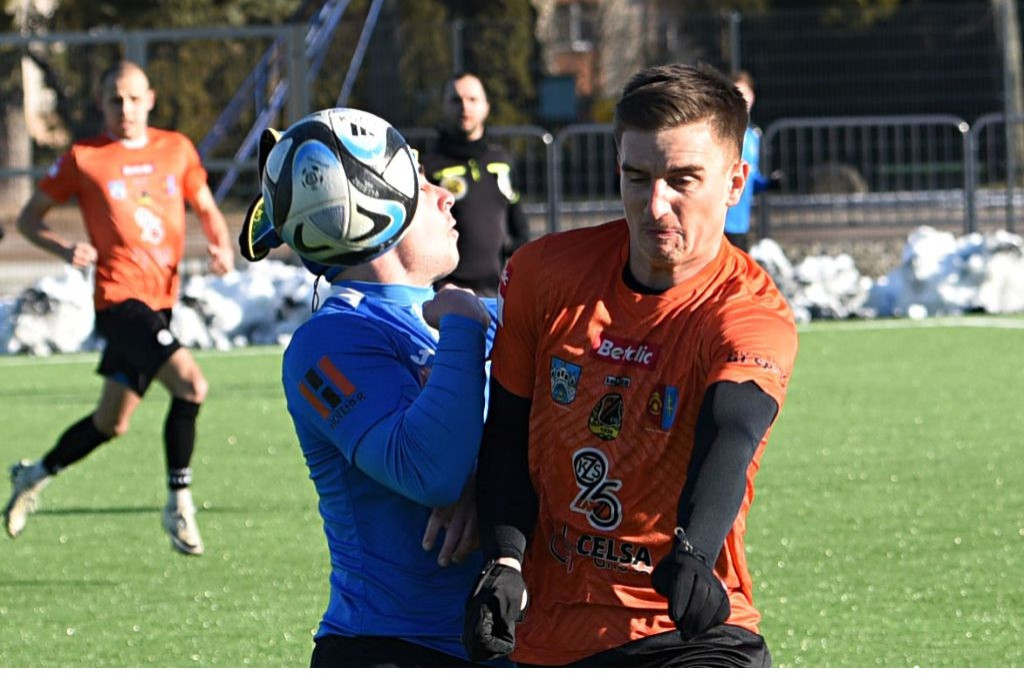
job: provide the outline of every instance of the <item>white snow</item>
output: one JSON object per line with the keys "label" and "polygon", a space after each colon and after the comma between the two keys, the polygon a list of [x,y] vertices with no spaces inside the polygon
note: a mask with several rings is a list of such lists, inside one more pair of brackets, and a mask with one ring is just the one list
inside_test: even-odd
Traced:
{"label": "white snow", "polygon": [[[751,247],[751,255],[772,275],[793,309],[799,323],[814,319],[881,318],[920,319],[976,312],[999,314],[1024,312],[1024,238],[1006,231],[960,236],[921,225],[907,237],[900,265],[875,281],[859,273],[851,256],[809,256],[794,266],[776,242],[764,239]],[[229,349],[250,345],[286,344],[294,331],[311,313],[314,277],[303,268],[268,258],[222,278],[206,275],[184,277],[180,302],[174,307],[172,329],[183,344],[193,348]],[[94,335],[91,275],[68,266],[61,274],[41,278],[14,298],[0,299],[0,353],[41,355],[97,350],[103,342]],[[320,282],[320,296],[328,296],[328,286]]]}

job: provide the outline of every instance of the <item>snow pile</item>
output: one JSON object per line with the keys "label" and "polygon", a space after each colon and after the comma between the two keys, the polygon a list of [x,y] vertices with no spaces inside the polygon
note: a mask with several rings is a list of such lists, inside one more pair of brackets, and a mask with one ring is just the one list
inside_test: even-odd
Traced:
{"label": "snow pile", "polygon": [[972,234],[960,238],[925,226],[911,234],[904,248],[901,265],[887,276],[879,279],[868,302],[881,316],[907,316],[915,318],[957,314],[968,311],[982,311],[990,313],[1010,313],[1024,311],[1024,238],[1004,231],[988,235]]}
{"label": "snow pile", "polygon": [[[193,276],[184,279],[179,303],[174,307],[171,328],[181,343],[189,347],[222,350],[249,345],[286,344],[294,330],[310,316],[314,277],[303,268],[268,259],[223,277]],[[103,341],[93,333],[94,319],[91,278],[82,271],[68,266],[58,275],[44,277],[13,299],[0,302],[0,353],[19,353],[43,356],[58,353],[97,350]],[[326,287],[321,282],[321,295],[327,295]]]}
{"label": "snow pile", "polygon": [[92,282],[83,271],[67,266],[60,275],[43,277],[13,300],[0,307],[0,351],[45,356],[49,354],[93,350],[97,347],[97,340],[93,334],[94,314],[92,296]]}
{"label": "snow pile", "polygon": [[[809,256],[794,267],[776,242],[764,239],[753,246],[750,254],[768,271],[790,303],[799,322],[856,317],[925,317],[980,312],[999,314],[1024,312],[1024,238],[1003,230],[989,235],[973,234],[960,237],[922,225],[907,237],[900,266],[876,281],[859,273],[851,256]],[[227,349],[249,345],[285,345],[296,328],[309,317],[313,298],[313,276],[303,268],[268,258],[222,278],[210,276],[191,276],[184,279],[179,303],[174,309],[172,329],[183,344],[193,348]],[[62,274],[40,279],[14,299],[0,300],[0,352],[40,355],[95,350],[103,343],[93,333],[92,284],[83,272],[67,267]],[[321,283],[320,296],[328,296],[328,287]]]}
{"label": "snow pile", "polygon": [[793,309],[798,322],[807,322],[813,319],[842,319],[862,314],[862,308],[872,286],[870,278],[860,275],[851,256],[844,254],[836,257],[822,256],[809,256],[796,266],[792,266],[779,245],[770,239],[760,241],[751,248],[750,254],[773,278]]}
{"label": "snow pile", "polygon": [[973,234],[961,237],[923,225],[909,235],[898,267],[874,281],[859,274],[851,256],[810,256],[793,268],[776,243],[764,239],[751,249],[751,254],[773,277],[791,304],[798,320],[859,317],[908,317],[916,319],[976,312],[999,314],[1024,312],[1024,238],[1003,230],[989,235]]}

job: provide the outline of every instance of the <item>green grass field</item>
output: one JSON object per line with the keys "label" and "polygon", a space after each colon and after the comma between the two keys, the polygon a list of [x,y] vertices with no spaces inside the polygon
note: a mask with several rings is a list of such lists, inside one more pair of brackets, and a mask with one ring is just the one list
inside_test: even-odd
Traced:
{"label": "green grass field", "polygon": [[[1016,318],[1003,327],[820,322],[802,329],[800,354],[785,408],[764,459],[747,537],[765,635],[779,667],[1014,667],[1024,664],[1024,416],[1024,321]],[[132,431],[54,481],[22,536],[13,542],[0,534],[0,667],[271,667],[308,665],[312,634],[326,601],[328,565],[314,497],[278,387],[280,349],[198,354],[213,388],[201,415],[194,490],[208,554],[198,559],[174,554],[160,527],[159,510],[165,499],[160,430],[167,399],[158,387],[142,406]],[[0,357],[1,463],[39,455],[67,424],[92,410],[99,386],[92,355],[41,359]]]}

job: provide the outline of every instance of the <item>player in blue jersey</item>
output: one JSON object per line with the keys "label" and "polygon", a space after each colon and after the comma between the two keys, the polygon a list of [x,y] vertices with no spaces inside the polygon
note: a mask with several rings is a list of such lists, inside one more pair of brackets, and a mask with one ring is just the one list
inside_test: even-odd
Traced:
{"label": "player in blue jersey", "polygon": [[453,287],[434,292],[432,285],[455,269],[459,259],[451,192],[429,183],[420,170],[417,206],[399,243],[368,262],[343,268],[327,268],[308,261],[307,267],[331,280],[331,294],[311,318],[297,329],[284,355],[282,377],[288,408],[316,490],[331,562],[329,603],[314,638],[312,667],[430,667],[470,665],[460,641],[465,598],[482,569],[482,556],[476,549],[475,497],[471,486],[485,410],[485,362],[493,335],[494,300],[486,304],[467,290]]}

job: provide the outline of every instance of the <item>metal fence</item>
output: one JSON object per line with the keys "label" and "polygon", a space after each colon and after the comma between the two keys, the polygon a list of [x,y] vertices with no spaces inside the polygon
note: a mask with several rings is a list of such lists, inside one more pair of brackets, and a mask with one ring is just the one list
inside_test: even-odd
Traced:
{"label": "metal fence", "polygon": [[[1020,189],[1024,158],[1007,150],[1024,143],[1024,117],[1011,118],[1015,139],[1006,130],[1004,114],[994,113],[982,116],[973,124],[951,115],[782,119],[769,127],[762,137],[761,172],[779,177],[778,189],[757,196],[753,230],[763,238],[782,228],[789,234],[818,232],[826,239],[831,229],[904,232],[923,224],[960,233],[999,229],[1014,230],[1024,215],[1024,195]],[[620,216],[615,144],[611,124],[575,124],[553,134],[536,126],[494,128],[492,137],[512,150],[516,160],[516,176],[526,209],[543,231],[562,231]],[[413,146],[430,144],[437,132],[419,128],[404,131]]]}
{"label": "metal fence", "polygon": [[968,123],[954,116],[924,116],[800,119],[783,119],[771,125],[762,137],[762,172],[774,171],[780,181],[779,191],[765,194],[760,200],[758,230],[762,236],[770,235],[773,225],[808,229],[874,227],[902,228],[926,223],[942,229],[971,229],[967,222],[972,183],[965,160],[971,157]]}
{"label": "metal fence", "polygon": [[[761,172],[779,177],[778,189],[756,196],[753,230],[763,238],[782,228],[788,234],[817,231],[827,238],[828,230],[847,229],[905,231],[922,224],[962,233],[1000,229],[1015,231],[1024,214],[1024,194],[1021,190],[1024,156],[1006,153],[1014,141],[1008,137],[1003,113],[988,113],[972,124],[952,115],[783,119],[769,127],[762,136]],[[492,138],[513,152],[517,187],[537,232],[560,231],[598,223],[621,215],[614,137],[611,124],[574,124],[553,133],[536,126],[504,126],[491,129]],[[437,137],[436,129],[411,127],[402,132],[414,147],[425,148]],[[1019,141],[1024,144],[1024,116],[1011,119]]]}
{"label": "metal fence", "polygon": [[971,222],[966,229],[989,229],[1002,228],[1012,232],[1017,231],[1017,225],[1024,216],[1024,197],[1021,193],[1021,177],[1024,172],[1024,150],[1021,146],[1024,142],[1024,116],[1012,116],[1008,119],[1003,113],[992,113],[980,117],[971,128],[970,137],[972,168],[968,175],[974,182]]}

